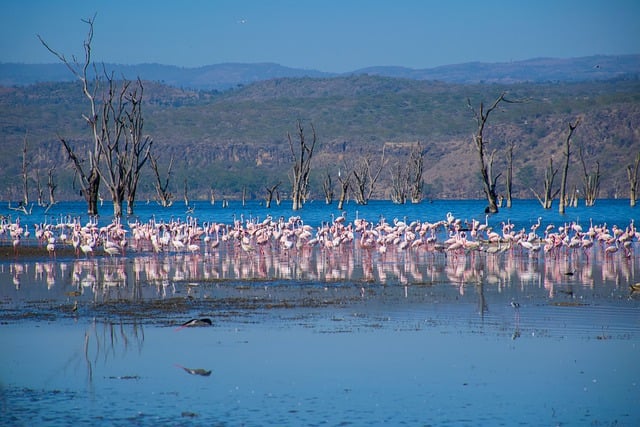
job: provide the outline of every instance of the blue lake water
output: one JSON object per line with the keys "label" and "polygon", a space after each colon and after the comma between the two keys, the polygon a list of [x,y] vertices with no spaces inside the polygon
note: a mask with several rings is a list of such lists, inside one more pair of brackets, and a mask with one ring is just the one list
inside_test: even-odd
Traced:
{"label": "blue lake water", "polygon": [[[425,251],[370,253],[356,250],[334,254],[327,251],[243,253],[230,248],[217,253],[142,253],[131,250],[124,256],[41,255],[29,257],[9,256],[0,260],[0,425],[9,425],[440,425],[640,425],[640,296],[633,286],[640,281],[640,259],[636,240],[629,255],[621,250],[610,256],[597,246],[589,256],[577,250],[556,257],[513,250],[495,256],[488,253],[433,254]],[[593,208],[568,208],[565,216],[539,208],[537,201],[520,201],[488,219],[490,226],[509,221],[527,229],[542,216],[542,223],[616,224],[624,228],[639,215],[625,200],[607,201]],[[348,222],[357,217],[438,221],[451,212],[456,218],[485,221],[483,201],[436,201],[404,206],[375,201],[366,206],[346,204]],[[297,215],[314,227],[341,212],[316,202],[295,213],[282,206],[266,210],[258,203],[224,208],[199,201],[191,215],[202,221],[233,222],[234,218],[259,218]],[[21,216],[21,223],[55,222],[64,215],[86,217],[82,203],[62,203],[43,213]],[[187,218],[183,204],[167,209],[141,203],[137,210],[140,220]],[[212,327],[179,328],[182,321],[205,317],[212,320]],[[106,202],[99,223],[111,222]],[[15,221],[17,212],[0,210]]]}

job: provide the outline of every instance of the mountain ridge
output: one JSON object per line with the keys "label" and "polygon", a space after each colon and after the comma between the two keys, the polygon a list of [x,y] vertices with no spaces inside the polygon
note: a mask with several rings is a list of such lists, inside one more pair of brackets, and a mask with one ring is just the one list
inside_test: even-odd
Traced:
{"label": "mountain ridge", "polygon": [[[115,75],[133,79],[139,76],[145,80],[156,81],[172,86],[201,90],[226,90],[260,81],[278,78],[299,77],[326,78],[365,74],[417,80],[432,80],[460,84],[542,82],[559,81],[568,82],[605,80],[630,76],[636,78],[640,75],[640,54],[624,55],[600,55],[570,58],[549,58],[545,57],[506,62],[471,62],[418,69],[400,66],[373,66],[342,73],[336,73],[289,67],[272,62],[246,63],[229,62],[195,67],[185,67],[152,63],[132,64],[104,64],[104,70],[113,71]],[[72,81],[74,77],[63,63],[34,64],[14,63],[0,63],[0,86],[18,86],[46,82]]]}

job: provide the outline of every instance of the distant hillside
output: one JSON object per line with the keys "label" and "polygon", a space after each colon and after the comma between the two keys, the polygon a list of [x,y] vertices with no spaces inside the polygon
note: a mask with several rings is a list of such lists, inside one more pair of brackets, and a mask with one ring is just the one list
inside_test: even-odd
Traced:
{"label": "distant hillside", "polygon": [[[365,74],[416,80],[436,80],[449,83],[473,84],[478,83],[568,82],[606,80],[628,76],[636,77],[640,75],[640,55],[624,55],[620,56],[595,56],[565,59],[542,58],[504,63],[468,63],[424,69],[415,69],[385,66],[365,68],[341,74],[343,76]],[[193,68],[185,68],[156,64],[123,65],[117,64],[105,64],[106,70],[114,72],[116,76],[124,76],[130,80],[140,76],[143,80],[160,82],[170,86],[200,90],[224,90],[260,81],[282,78],[308,77],[312,78],[335,77],[340,75],[312,70],[291,68],[272,63],[243,64],[239,63],[226,63]],[[0,63],[0,85],[6,86],[23,85],[45,82],[71,81],[73,78],[63,64],[28,64]]]}
{"label": "distant hillside", "polygon": [[[180,196],[187,181],[192,199],[207,198],[213,189],[217,198],[239,198],[245,189],[249,198],[264,198],[265,186],[282,182],[282,195],[288,193],[291,156],[286,133],[295,137],[295,123],[299,118],[308,133],[313,122],[318,138],[312,176],[312,198],[322,200],[322,182],[328,173],[336,184],[336,173],[367,155],[378,162],[384,148],[387,163],[374,198],[388,198],[393,168],[406,161],[410,148],[419,140],[425,152],[424,175],[426,196],[436,198],[481,198],[476,155],[470,140],[475,128],[467,98],[475,106],[493,101],[504,90],[512,98],[526,102],[505,105],[491,116],[485,136],[495,154],[495,170],[505,172],[507,147],[514,142],[514,196],[532,198],[531,187],[541,192],[543,173],[551,158],[556,166],[561,164],[568,123],[583,118],[575,136],[568,187],[581,189],[583,176],[578,154],[581,146],[589,169],[599,162],[602,178],[601,197],[628,196],[626,169],[640,149],[640,78],[566,83],[460,84],[365,75],[353,75],[330,78],[280,78],[262,81],[222,92],[205,92],[146,81],[144,112],[145,133],[151,135],[160,164],[166,168],[172,155],[175,159],[171,190]],[[29,142],[32,192],[36,189],[37,170],[42,183],[48,169],[55,165],[60,197],[77,198],[72,172],[57,136],[63,137],[78,147],[90,138],[83,116],[87,107],[78,83],[62,82],[0,88],[0,153],[0,199],[16,199],[21,190],[21,153],[25,138]],[[140,187],[140,198],[154,197],[148,169]],[[504,192],[504,178],[499,178],[499,191]]]}
{"label": "distant hillside", "polygon": [[[194,68],[185,68],[174,66],[155,64],[124,65],[118,64],[104,64],[106,70],[113,71],[116,77],[124,76],[132,80],[138,77],[148,81],[153,81],[176,87],[181,87],[199,90],[224,90],[259,81],[285,77],[329,77],[331,74],[313,70],[298,69],[286,67],[273,63],[255,63],[251,64],[231,63],[225,63]],[[73,81],[74,78],[64,64],[28,64],[0,63],[0,85],[7,86],[24,85],[47,82],[58,82]]]}
{"label": "distant hillside", "polygon": [[445,82],[466,84],[487,83],[556,82],[571,82],[605,80],[627,76],[640,76],[640,55],[623,55],[621,56],[595,56],[565,59],[547,58],[541,58],[503,63],[485,63],[477,62],[443,66],[435,68],[418,70],[400,67],[373,67],[361,69],[353,72],[357,74],[364,73],[391,77],[406,78],[418,80],[436,80]]}

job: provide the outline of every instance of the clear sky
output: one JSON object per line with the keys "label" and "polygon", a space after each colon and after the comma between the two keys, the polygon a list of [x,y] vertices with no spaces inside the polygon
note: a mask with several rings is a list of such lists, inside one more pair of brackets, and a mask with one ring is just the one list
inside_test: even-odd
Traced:
{"label": "clear sky", "polygon": [[40,34],[49,44],[69,57],[83,55],[82,46],[88,27],[80,21],[96,14],[93,53],[95,61],[125,64],[154,63],[191,67],[228,62],[273,62],[292,67],[334,72],[346,72],[369,66],[388,65],[423,68],[474,61],[503,62],[541,57],[569,58],[599,54],[640,54],[640,0],[634,0],[439,0],[184,0],[178,1],[136,0],[5,0],[0,5],[0,62],[51,63],[58,61],[37,41],[36,34]]}

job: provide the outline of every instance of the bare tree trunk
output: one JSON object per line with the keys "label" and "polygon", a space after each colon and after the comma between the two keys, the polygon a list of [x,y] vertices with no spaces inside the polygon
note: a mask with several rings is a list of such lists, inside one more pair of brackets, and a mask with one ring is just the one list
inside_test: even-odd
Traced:
{"label": "bare tree trunk", "polygon": [[142,113],[142,104],[144,87],[139,77],[137,81],[140,89],[139,95],[136,89],[128,94],[127,99],[130,104],[130,111],[127,112],[127,124],[128,130],[126,142],[124,163],[125,175],[125,180],[127,191],[127,214],[132,215],[134,211],[134,206],[139,179],[142,169],[151,156],[151,149],[153,142],[151,138],[143,135],[143,127],[144,123]]}
{"label": "bare tree trunk", "polygon": [[189,208],[188,186],[187,178],[184,178],[183,195],[183,197],[185,204],[186,207]]}
{"label": "bare tree trunk", "polygon": [[565,153],[564,151],[565,161],[561,181],[560,190],[559,211],[561,214],[565,213],[565,206],[567,202],[566,185],[567,178],[570,159],[571,149],[571,138],[575,130],[580,123],[580,119],[578,119],[575,124],[569,123],[569,133],[566,139],[565,144]]}
{"label": "bare tree trunk", "polygon": [[559,190],[552,194],[553,181],[558,170],[553,168],[553,162],[551,157],[549,164],[545,171],[543,198],[533,189],[531,190],[539,201],[544,209],[550,209],[552,205],[552,201],[554,197],[558,194]]}
{"label": "bare tree trunk", "polygon": [[372,162],[371,157],[368,155],[361,159],[357,165],[353,168],[352,173],[356,182],[355,200],[358,204],[367,205],[374,191],[381,172],[386,164],[385,155],[385,147],[383,147],[380,163],[376,165]]}
{"label": "bare tree trunk", "polygon": [[513,162],[513,154],[515,143],[511,140],[507,153],[508,165],[507,170],[506,181],[505,186],[506,184],[506,198],[507,202],[506,207],[511,209],[512,205],[512,196]]}
{"label": "bare tree trunk", "polygon": [[157,196],[157,201],[160,205],[164,207],[168,207],[172,205],[174,196],[168,190],[174,158],[173,156],[171,157],[167,172],[166,177],[163,184],[160,175],[157,160],[153,155],[149,156],[150,165],[154,173],[156,180],[154,185],[156,190]]}
{"label": "bare tree trunk", "polygon": [[41,181],[40,173],[39,169],[36,169],[36,175],[37,195],[37,203],[40,207],[44,206],[44,192]]}
{"label": "bare tree trunk", "polygon": [[630,187],[630,206],[635,208],[637,198],[638,178],[638,174],[640,163],[640,150],[636,156],[635,165],[627,165],[627,171],[628,179]]}
{"label": "bare tree trunk", "polygon": [[340,183],[341,193],[339,198],[338,207],[339,210],[342,210],[345,201],[347,197],[351,179],[352,171],[348,171],[343,175],[339,169],[338,174],[338,179]]}
{"label": "bare tree trunk", "polygon": [[407,172],[406,167],[403,167],[402,163],[398,162],[394,170],[392,170],[391,177],[392,184],[391,187],[391,199],[393,203],[398,204],[405,204],[407,196],[408,190],[408,182],[409,178]]}
{"label": "bare tree trunk", "polygon": [[113,76],[106,76],[108,90],[102,102],[102,113],[99,119],[101,123],[98,143],[103,154],[102,159],[104,166],[96,169],[100,175],[102,181],[107,184],[113,203],[113,215],[117,218],[122,217],[122,206],[125,199],[126,189],[126,174],[124,160],[126,155],[124,142],[126,131],[124,120],[126,104],[125,96],[129,88],[130,83],[125,81],[117,95]]}
{"label": "bare tree trunk", "polygon": [[52,205],[56,203],[54,192],[57,187],[57,186],[54,179],[53,173],[55,169],[55,166],[48,170],[48,182],[47,184],[49,192],[49,204]]}
{"label": "bare tree trunk", "polygon": [[411,201],[413,204],[422,202],[424,183],[423,179],[424,157],[424,151],[423,151],[420,142],[412,148],[410,159],[410,168],[409,172],[410,178],[410,193]]}
{"label": "bare tree trunk", "polygon": [[273,186],[269,187],[266,187],[267,194],[266,201],[266,208],[270,208],[271,206],[272,199],[277,189],[281,183],[282,182],[279,182]]}
{"label": "bare tree trunk", "polygon": [[299,140],[299,150],[295,149],[291,136],[288,132],[287,135],[294,165],[290,177],[292,184],[292,210],[301,210],[305,201],[309,190],[309,182],[311,167],[311,162],[316,142],[316,132],[313,124],[311,124],[312,134],[312,141],[310,145],[306,142],[303,128],[299,120],[297,124]]}
{"label": "bare tree trunk", "polygon": [[323,190],[325,197],[325,203],[327,204],[331,204],[333,200],[334,194],[333,185],[331,177],[331,174],[327,171],[325,179],[323,182]]}
{"label": "bare tree trunk", "polygon": [[85,174],[82,161],[78,158],[73,149],[64,139],[60,139],[64,146],[70,159],[73,163],[75,168],[75,176],[78,177],[78,181],[80,186],[80,193],[87,203],[88,208],[87,213],[92,216],[98,214],[98,200],[100,181],[100,176],[97,170],[95,158],[90,152],[89,155],[90,164],[88,176]]}
{"label": "bare tree trunk", "polygon": [[474,114],[476,120],[477,128],[474,138],[475,147],[478,154],[478,162],[483,184],[483,190],[487,198],[488,205],[485,209],[485,213],[494,213],[498,212],[496,188],[496,183],[500,173],[496,177],[492,177],[491,164],[493,160],[493,152],[490,156],[491,163],[487,164],[488,160],[485,151],[487,142],[484,139],[483,133],[489,116],[498,106],[502,102],[513,102],[505,99],[505,93],[502,93],[485,112],[483,103],[481,102],[477,111],[473,108],[469,99],[467,100],[468,106]]}
{"label": "bare tree trunk", "polygon": [[23,203],[25,207],[29,205],[28,184],[28,168],[29,164],[27,161],[27,138],[25,134],[23,149],[22,154],[22,167],[23,189]]}
{"label": "bare tree trunk", "polygon": [[589,173],[587,169],[582,146],[579,149],[579,153],[584,175],[583,182],[583,188],[585,200],[585,205],[589,207],[595,205],[596,200],[598,196],[599,191],[600,181],[599,162],[596,160],[596,168],[594,172]]}
{"label": "bare tree trunk", "polygon": [[89,103],[90,111],[89,115],[83,115],[91,130],[93,139],[93,148],[87,150],[88,166],[83,168],[84,161],[79,159],[77,155],[67,142],[60,138],[74,166],[76,174],[79,178],[81,193],[87,202],[89,215],[98,215],[97,205],[100,182],[99,165],[102,154],[100,142],[100,133],[98,127],[98,119],[95,96],[100,86],[100,81],[96,74],[92,89],[89,85],[87,70],[91,64],[91,46],[93,34],[94,17],[81,21],[89,25],[87,37],[84,42],[84,49],[85,57],[82,65],[75,61],[71,63],[61,54],[54,50],[38,35],[39,39],[44,46],[48,50],[64,63],[74,76],[82,82],[82,90]]}

